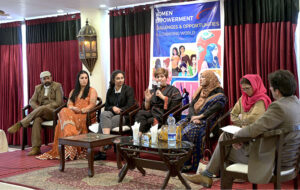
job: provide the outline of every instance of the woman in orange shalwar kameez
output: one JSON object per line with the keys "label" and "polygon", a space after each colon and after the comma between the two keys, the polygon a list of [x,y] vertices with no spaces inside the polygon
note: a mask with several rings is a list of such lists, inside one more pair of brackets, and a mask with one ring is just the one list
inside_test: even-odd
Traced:
{"label": "woman in orange shalwar kameez", "polygon": [[[63,108],[58,115],[59,118],[58,123],[55,129],[55,133],[54,142],[53,146],[51,150],[41,155],[36,157],[36,158],[44,160],[49,159],[59,159],[58,143],[58,139],[63,137],[79,135],[80,134],[86,134],[88,131],[86,124],[86,113],[91,109],[95,107],[97,99],[97,93],[95,89],[90,86],[89,76],[87,72],[82,70],[77,74],[77,78],[75,86],[75,89],[72,90],[69,97],[67,108]],[[65,158],[68,158],[73,161],[76,157],[80,158],[84,156],[83,151],[82,153],[81,148],[72,146],[65,146]]]}

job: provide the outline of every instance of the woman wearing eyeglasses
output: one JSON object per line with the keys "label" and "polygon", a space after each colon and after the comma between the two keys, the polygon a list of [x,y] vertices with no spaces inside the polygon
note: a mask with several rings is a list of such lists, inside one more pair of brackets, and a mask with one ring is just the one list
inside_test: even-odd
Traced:
{"label": "woman wearing eyeglasses", "polygon": [[240,81],[240,86],[242,91],[242,95],[231,111],[231,120],[234,124],[235,125],[240,126],[244,126],[252,123],[258,119],[267,109],[269,105],[271,102],[270,98],[267,96],[265,87],[260,76],[256,74],[250,74],[243,76]]}

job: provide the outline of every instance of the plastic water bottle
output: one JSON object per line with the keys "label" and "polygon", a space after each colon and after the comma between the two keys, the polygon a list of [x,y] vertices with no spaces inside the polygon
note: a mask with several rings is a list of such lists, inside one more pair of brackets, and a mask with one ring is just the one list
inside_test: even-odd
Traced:
{"label": "plastic water bottle", "polygon": [[173,114],[170,114],[167,120],[168,126],[168,144],[172,146],[176,145],[176,127],[175,123],[176,121],[174,117],[173,118]]}

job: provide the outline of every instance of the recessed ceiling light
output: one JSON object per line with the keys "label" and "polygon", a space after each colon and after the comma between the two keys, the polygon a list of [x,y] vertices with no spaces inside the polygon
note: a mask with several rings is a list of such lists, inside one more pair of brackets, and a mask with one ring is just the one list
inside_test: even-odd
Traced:
{"label": "recessed ceiling light", "polygon": [[58,12],[56,13],[63,13],[65,11],[61,9],[60,9],[56,11]]}
{"label": "recessed ceiling light", "polygon": [[103,8],[107,7],[106,6],[105,4],[102,4],[98,7]]}

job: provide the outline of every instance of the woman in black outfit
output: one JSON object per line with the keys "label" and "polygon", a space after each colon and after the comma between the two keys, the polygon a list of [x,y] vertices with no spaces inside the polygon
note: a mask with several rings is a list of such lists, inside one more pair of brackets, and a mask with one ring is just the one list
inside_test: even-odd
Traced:
{"label": "woman in black outfit", "polygon": [[[119,70],[115,70],[111,75],[110,85],[106,95],[105,111],[102,112],[100,118],[100,122],[99,129],[100,133],[102,130],[103,134],[110,134],[111,129],[119,126],[120,116],[120,112],[124,111],[130,107],[135,103],[134,96],[134,91],[131,87],[124,84],[125,77],[125,73],[124,72]],[[96,161],[97,160],[102,159],[106,159],[106,156],[104,152],[103,147],[100,148],[100,153],[95,156]],[[123,121],[125,121],[125,118],[123,118]]]}

